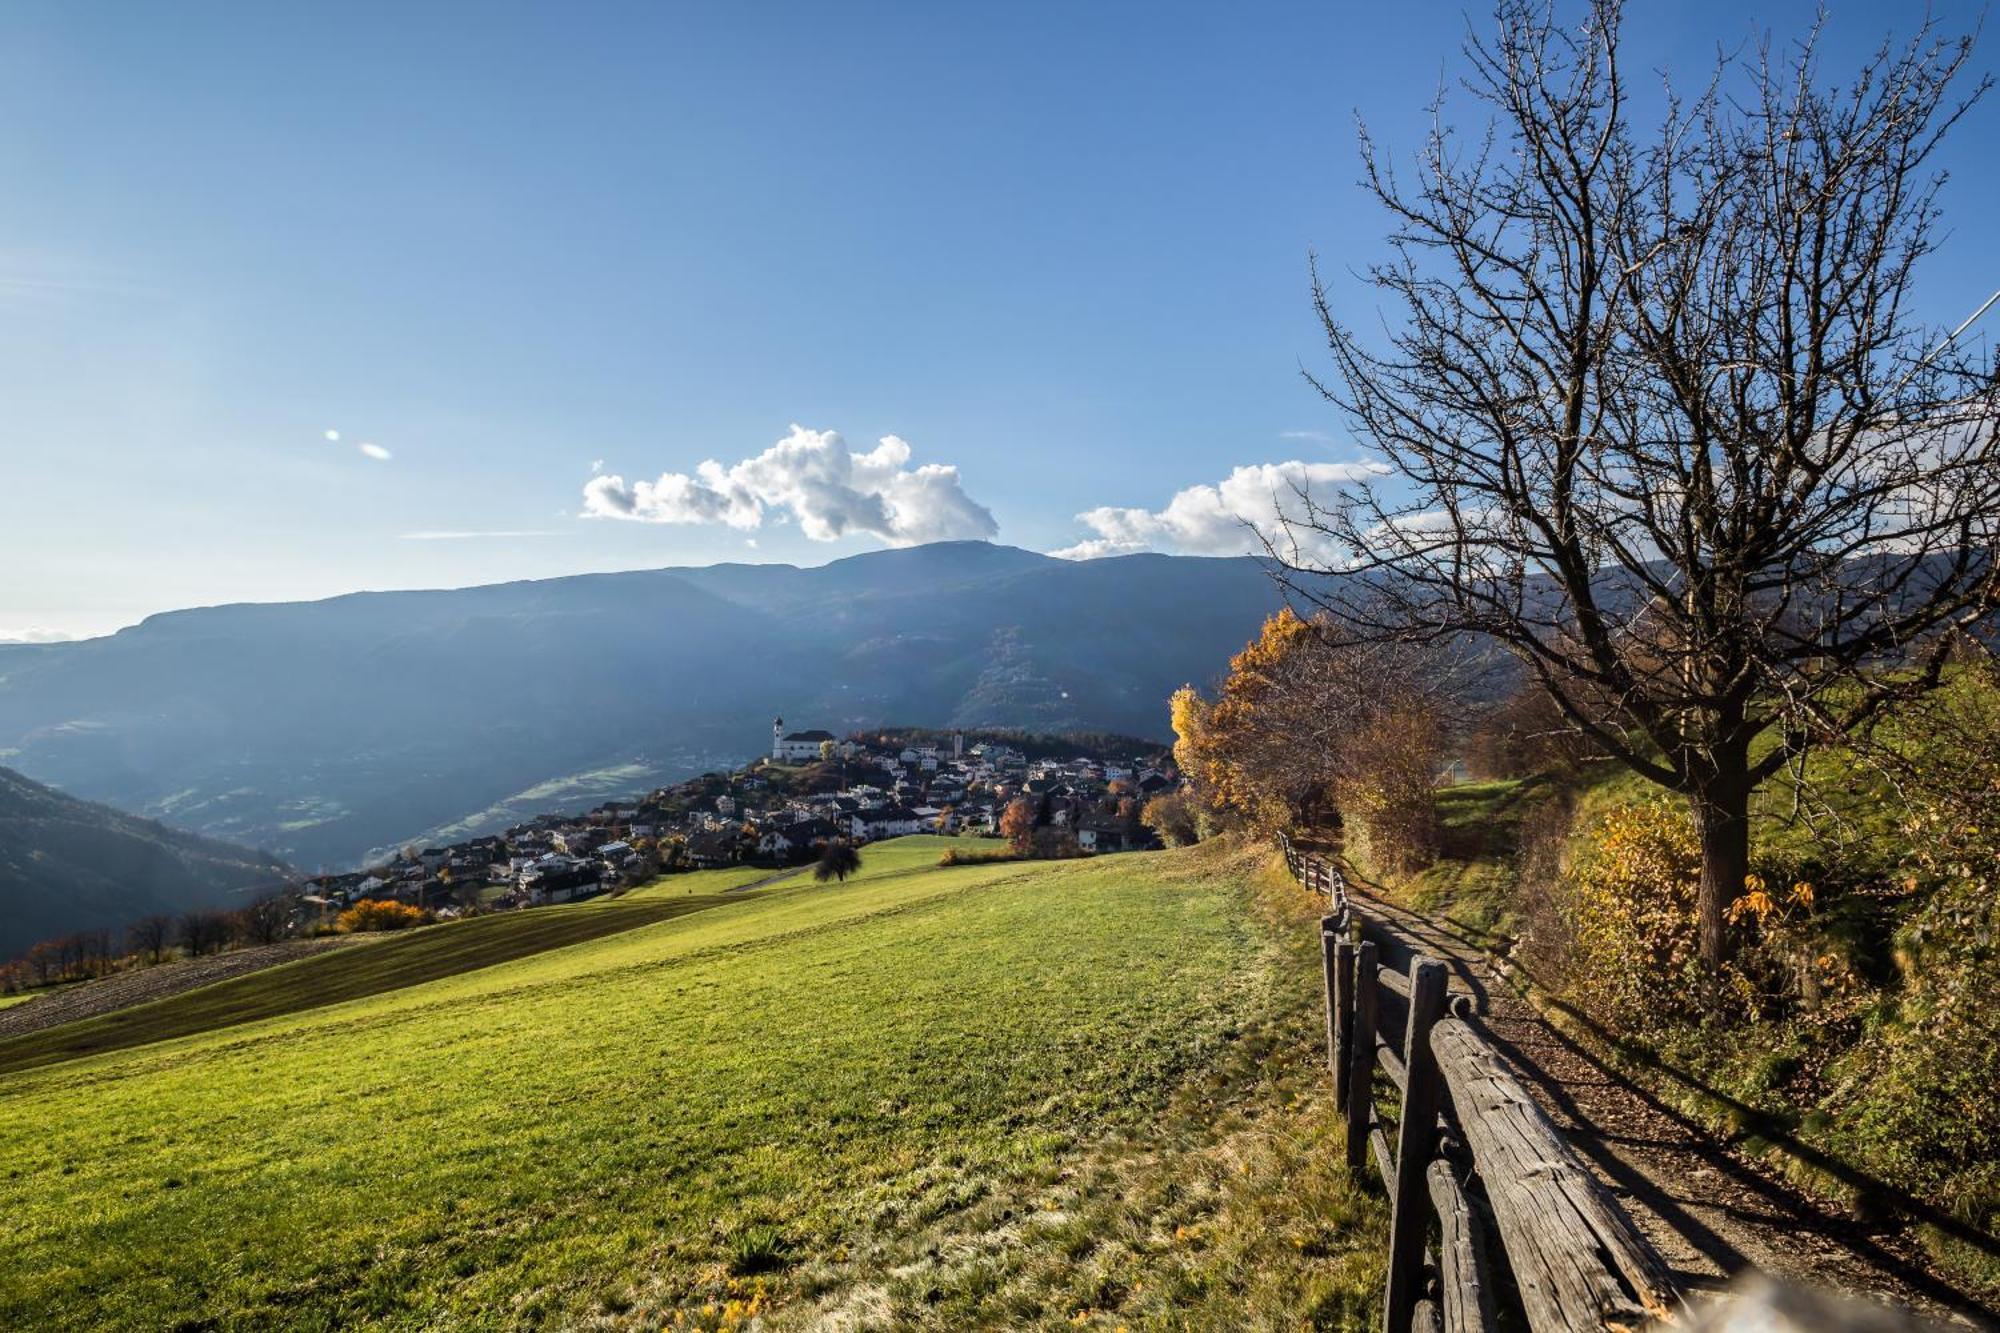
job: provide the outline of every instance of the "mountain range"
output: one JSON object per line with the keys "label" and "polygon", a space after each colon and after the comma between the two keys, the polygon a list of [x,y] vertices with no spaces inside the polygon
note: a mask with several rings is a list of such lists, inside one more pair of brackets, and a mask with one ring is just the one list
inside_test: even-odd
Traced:
{"label": "mountain range", "polygon": [[278,886],[287,867],[239,847],[179,831],[59,792],[0,767],[0,961],[7,960],[39,939],[82,929],[117,928],[150,913],[174,913],[201,906],[241,906],[258,891]]}
{"label": "mountain range", "polygon": [[160,614],[110,636],[69,643],[0,645],[0,761],[67,792],[278,856],[306,870],[346,867],[401,844],[469,836],[541,811],[571,808],[753,758],[767,748],[772,718],[838,733],[875,724],[1097,729],[1164,738],[1167,694],[1184,682],[1208,683],[1282,599],[1257,559],[1143,555],[1079,562],[973,541],[869,552],[822,566],[723,565],[576,576],[451,590],[361,593],[304,603],[228,605]]}

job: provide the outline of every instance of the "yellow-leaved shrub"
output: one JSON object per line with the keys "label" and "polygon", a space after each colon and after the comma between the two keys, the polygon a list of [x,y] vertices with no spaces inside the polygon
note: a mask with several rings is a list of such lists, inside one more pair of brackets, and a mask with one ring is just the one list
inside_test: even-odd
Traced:
{"label": "yellow-leaved shrub", "polygon": [[1575,948],[1569,984],[1583,1007],[1614,1030],[1639,1033],[1660,1020],[1699,1012],[1701,979],[1696,904],[1701,862],[1698,836],[1685,810],[1664,800],[1617,807],[1604,814],[1590,831],[1567,876],[1575,922]]}
{"label": "yellow-leaved shrub", "polygon": [[355,933],[396,930],[427,923],[432,919],[431,914],[414,906],[390,900],[374,899],[363,899],[340,913],[336,921],[337,928],[344,933]]}

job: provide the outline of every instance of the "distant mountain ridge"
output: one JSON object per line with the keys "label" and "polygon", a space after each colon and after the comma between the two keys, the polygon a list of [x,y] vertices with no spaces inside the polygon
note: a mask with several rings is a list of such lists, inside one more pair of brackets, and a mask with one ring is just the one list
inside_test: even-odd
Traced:
{"label": "distant mountain ridge", "polygon": [[110,637],[71,643],[0,646],[0,760],[48,783],[208,835],[268,848],[307,870],[353,864],[376,850],[444,835],[463,836],[538,811],[582,804],[754,757],[766,742],[771,716],[839,732],[882,723],[1108,730],[1163,738],[1166,694],[1183,682],[1209,682],[1282,599],[1258,560],[1143,555],[1078,563],[977,541],[870,552],[816,567],[741,564],[590,575],[439,591],[360,593],[315,602],[232,605],[164,613]]}
{"label": "distant mountain ridge", "polygon": [[277,887],[289,870],[283,863],[245,848],[192,835],[66,795],[0,767],[0,961],[14,956],[39,939],[84,929],[119,928],[146,914],[179,912],[198,906],[240,906],[259,890]]}

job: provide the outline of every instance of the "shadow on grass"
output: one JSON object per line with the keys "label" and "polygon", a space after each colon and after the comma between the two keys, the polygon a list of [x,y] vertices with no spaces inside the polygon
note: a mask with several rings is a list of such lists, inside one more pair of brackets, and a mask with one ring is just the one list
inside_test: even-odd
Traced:
{"label": "shadow on grass", "polygon": [[394,938],[339,949],[238,976],[155,1001],[0,1041],[0,1075],[372,996],[619,933],[720,905],[726,900],[714,896],[630,902],[610,902],[534,909],[427,927]]}

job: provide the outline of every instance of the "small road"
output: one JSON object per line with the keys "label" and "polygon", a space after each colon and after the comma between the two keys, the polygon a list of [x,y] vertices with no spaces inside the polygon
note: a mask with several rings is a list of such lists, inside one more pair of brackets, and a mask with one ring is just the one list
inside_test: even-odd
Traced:
{"label": "small road", "polygon": [[[1498,963],[1479,938],[1457,926],[1397,908],[1349,879],[1349,898],[1387,966],[1403,969],[1416,952],[1444,960],[1453,970],[1452,990],[1471,997],[1478,1022],[1515,1067],[1533,1096],[1691,1290],[1715,1287],[1743,1268],[1757,1268],[1789,1279],[1897,1302],[1965,1327],[2000,1329],[2000,1312],[1975,1305],[1936,1275],[1907,1222],[1894,1218],[1864,1221],[1845,1208],[1808,1197],[1664,1102],[1551,1023],[1501,977]],[[1399,996],[1381,991],[1383,1031],[1399,1035],[1405,1017]]]}

